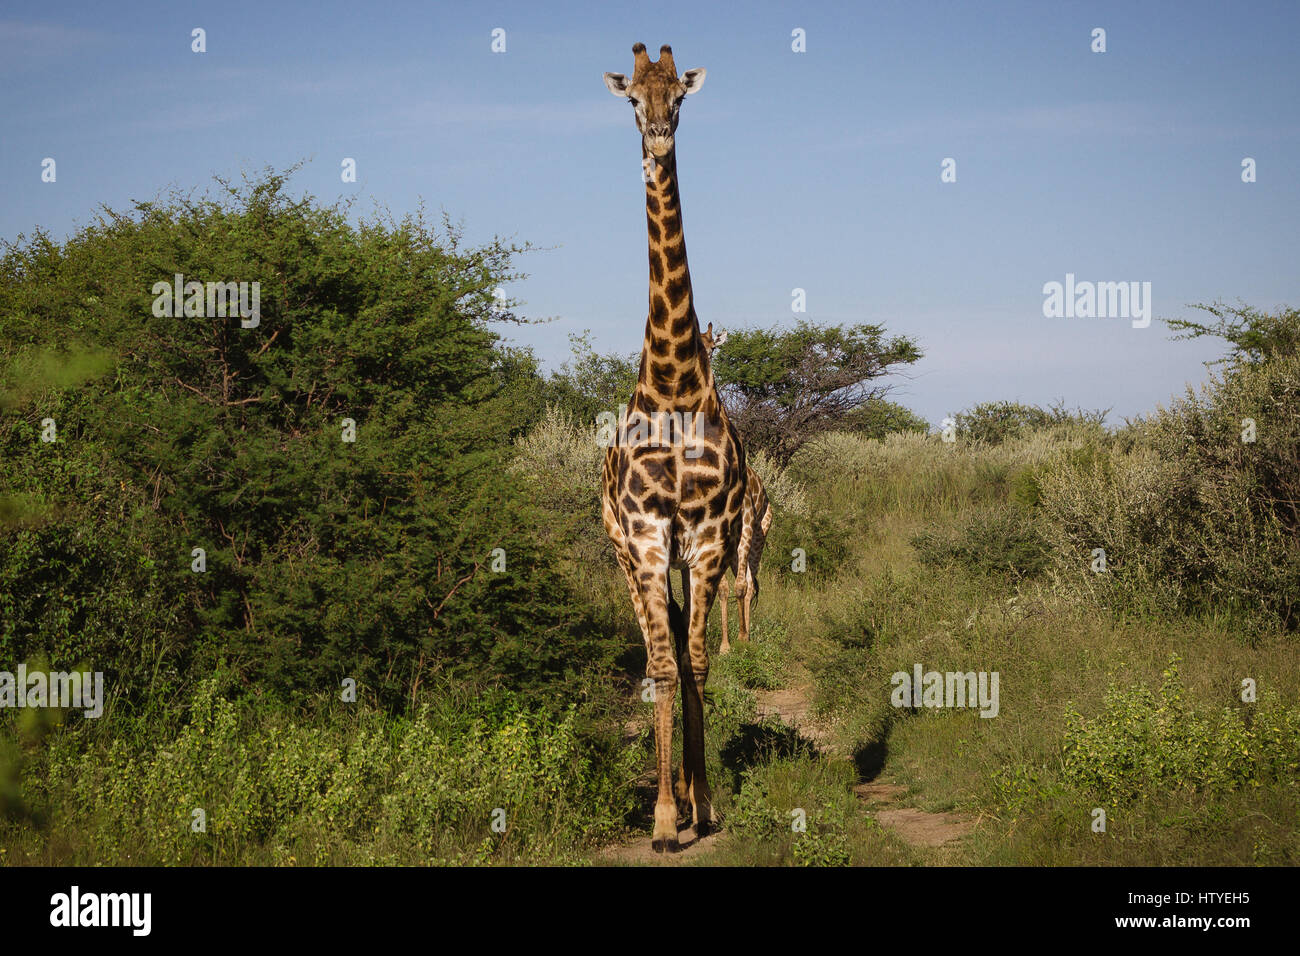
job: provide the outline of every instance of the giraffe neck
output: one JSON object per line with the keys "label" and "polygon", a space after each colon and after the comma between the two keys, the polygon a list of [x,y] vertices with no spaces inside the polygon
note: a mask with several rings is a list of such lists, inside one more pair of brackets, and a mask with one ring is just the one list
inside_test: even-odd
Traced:
{"label": "giraffe neck", "polygon": [[649,254],[649,307],[639,380],[640,389],[651,402],[661,406],[698,407],[709,380],[709,357],[701,337],[695,313],[683,231],[674,152],[655,162],[654,172],[646,182],[646,208]]}

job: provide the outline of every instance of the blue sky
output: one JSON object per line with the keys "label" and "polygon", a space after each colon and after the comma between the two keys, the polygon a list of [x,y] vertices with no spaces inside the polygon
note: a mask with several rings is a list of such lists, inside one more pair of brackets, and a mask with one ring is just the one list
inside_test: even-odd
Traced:
{"label": "blue sky", "polygon": [[[1296,210],[1300,209],[1300,3],[805,3],[767,4],[307,3],[8,3],[0,12],[0,235],[10,240],[40,224],[62,237],[88,221],[100,202],[121,208],[170,186],[205,187],[220,176],[310,160],[293,184],[325,200],[358,194],[360,209],[445,209],[476,241],[497,234],[541,246],[518,263],[530,277],[507,288],[528,315],[557,321],[508,333],[553,364],[568,355],[567,333],[590,329],[600,351],[634,352],[644,329],[647,278],[639,145],[631,109],[604,90],[603,71],[632,72],[631,43],[672,44],[679,69],[707,67],[705,87],[684,104],[677,142],[684,220],[700,320],[728,328],[792,324],[791,289],[806,289],[809,320],[824,323],[876,322],[919,341],[927,356],[897,382],[896,397],[932,421],[984,399],[1114,408],[1111,420],[1148,411],[1204,377],[1218,345],[1172,341],[1159,318],[1194,316],[1190,303],[1220,299],[1268,308],[1300,304]],[[1137,330],[1125,319],[1043,317],[1044,282],[1079,280],[1151,282],[1156,322]],[[339,182],[342,158],[357,159],[358,183]],[[57,183],[40,182],[42,158],[57,159]],[[192,28],[207,30],[207,53],[190,52]],[[1107,53],[1090,52],[1092,28],[1106,29]],[[1258,182],[1241,182],[1242,158],[1256,159]],[[940,163],[955,158],[957,182],[940,182]],[[806,53],[791,52],[792,29],[806,30]],[[491,52],[493,28],[506,30],[506,53]]]}

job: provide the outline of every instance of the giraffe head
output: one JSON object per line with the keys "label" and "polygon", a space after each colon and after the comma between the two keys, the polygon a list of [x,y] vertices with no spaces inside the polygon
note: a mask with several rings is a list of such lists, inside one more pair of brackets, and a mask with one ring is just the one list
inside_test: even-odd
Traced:
{"label": "giraffe head", "polygon": [[648,153],[658,159],[668,156],[674,150],[674,135],[678,123],[680,106],[685,96],[700,90],[707,72],[703,68],[688,70],[678,78],[671,49],[666,43],[661,47],[659,60],[651,63],[644,44],[638,42],[632,47],[635,56],[634,73],[630,80],[621,73],[604,73],[604,82],[613,95],[626,99],[634,105],[637,125]]}

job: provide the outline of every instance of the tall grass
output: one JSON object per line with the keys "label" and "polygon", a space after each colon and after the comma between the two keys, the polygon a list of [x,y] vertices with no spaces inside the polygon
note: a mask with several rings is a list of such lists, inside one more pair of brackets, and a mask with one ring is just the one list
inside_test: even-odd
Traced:
{"label": "tall grass", "polygon": [[234,700],[220,674],[198,686],[185,724],[172,728],[121,719],[112,727],[56,730],[29,761],[20,798],[27,809],[26,820],[0,825],[7,863],[149,865],[198,864],[397,864],[573,861],[622,830],[631,812],[642,750],[584,729],[574,709],[532,711],[494,694],[479,698],[446,690],[406,717],[394,717],[361,705],[328,704],[313,714],[288,714]]}

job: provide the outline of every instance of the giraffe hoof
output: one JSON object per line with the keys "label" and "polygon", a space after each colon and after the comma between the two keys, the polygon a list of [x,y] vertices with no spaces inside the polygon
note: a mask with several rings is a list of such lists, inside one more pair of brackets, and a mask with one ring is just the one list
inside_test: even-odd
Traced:
{"label": "giraffe hoof", "polygon": [[655,853],[677,853],[681,849],[679,841],[675,838],[661,838],[652,840],[652,848]]}

